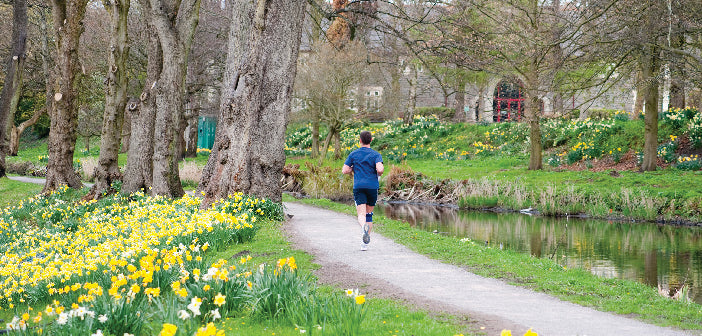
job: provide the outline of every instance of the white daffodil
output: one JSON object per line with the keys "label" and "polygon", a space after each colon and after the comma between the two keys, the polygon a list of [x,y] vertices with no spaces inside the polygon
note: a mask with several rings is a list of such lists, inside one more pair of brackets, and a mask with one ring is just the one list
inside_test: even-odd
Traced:
{"label": "white daffodil", "polygon": [[58,319],[57,318],[57,323],[60,325],[65,325],[68,321],[69,317],[67,313],[63,312],[61,314],[60,312]]}
{"label": "white daffodil", "polygon": [[178,318],[183,319],[181,320],[185,320],[189,318],[190,318],[190,314],[185,310],[179,310],[177,314]]}
{"label": "white daffodil", "polygon": [[214,321],[221,318],[221,316],[218,310],[218,308],[215,308],[217,309],[211,311],[210,313],[212,317],[213,321]]}
{"label": "white daffodil", "polygon": [[196,316],[201,315],[200,310],[200,306],[202,302],[200,298],[195,297],[191,299],[191,303],[186,307],[193,313],[193,316]]}

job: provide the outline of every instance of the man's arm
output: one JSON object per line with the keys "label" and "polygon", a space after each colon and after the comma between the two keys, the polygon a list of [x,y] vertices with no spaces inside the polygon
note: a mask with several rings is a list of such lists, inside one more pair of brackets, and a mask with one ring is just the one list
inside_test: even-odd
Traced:
{"label": "man's arm", "polygon": [[342,173],[345,174],[351,174],[353,171],[352,167],[348,166],[349,165],[344,164],[342,168]]}
{"label": "man's arm", "polygon": [[384,172],[384,166],[382,162],[377,162],[376,165],[376,171],[378,176],[381,176]]}

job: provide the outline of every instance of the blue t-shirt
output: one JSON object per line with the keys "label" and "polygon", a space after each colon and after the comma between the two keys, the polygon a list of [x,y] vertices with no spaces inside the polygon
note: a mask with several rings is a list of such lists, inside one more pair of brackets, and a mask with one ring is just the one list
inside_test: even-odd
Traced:
{"label": "blue t-shirt", "polygon": [[354,189],[363,188],[374,189],[378,189],[379,187],[378,177],[376,169],[376,163],[383,162],[381,154],[370,148],[366,147],[362,147],[351,152],[345,161],[345,165],[352,167],[354,174]]}

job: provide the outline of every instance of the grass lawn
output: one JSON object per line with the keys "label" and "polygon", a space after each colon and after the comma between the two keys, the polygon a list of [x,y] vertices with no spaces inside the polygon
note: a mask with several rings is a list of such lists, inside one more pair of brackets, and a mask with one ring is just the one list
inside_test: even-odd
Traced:
{"label": "grass lawn", "polygon": [[0,178],[0,199],[0,208],[19,203],[19,201],[38,194],[42,191],[43,187],[42,185],[15,181],[5,177],[6,178]]}

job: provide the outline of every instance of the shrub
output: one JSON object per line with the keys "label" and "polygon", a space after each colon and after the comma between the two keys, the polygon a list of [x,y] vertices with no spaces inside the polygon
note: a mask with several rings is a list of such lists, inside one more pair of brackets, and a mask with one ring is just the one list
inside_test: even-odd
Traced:
{"label": "shrub", "polygon": [[31,172],[35,170],[36,168],[32,162],[28,161],[23,161],[21,162],[7,162],[6,169],[7,173],[22,175],[31,175]]}
{"label": "shrub", "polygon": [[588,118],[593,119],[600,120],[609,119],[613,118],[618,111],[619,110],[613,109],[589,109],[588,108],[587,113]]}
{"label": "shrub", "polygon": [[675,161],[677,157],[675,153],[678,147],[674,136],[670,136],[672,141],[659,145],[657,151],[657,155],[663,159],[667,163],[671,163]]}
{"label": "shrub", "polygon": [[425,116],[429,116],[434,115],[438,117],[443,120],[447,120],[452,119],[455,115],[455,109],[448,107],[418,107],[414,110],[416,115]]}
{"label": "shrub", "polygon": [[334,167],[329,167],[317,166],[307,161],[306,166],[310,171],[305,175],[303,189],[307,195],[317,198],[327,198],[333,200],[349,199],[353,186],[353,181],[351,177],[341,173],[339,169]]}

